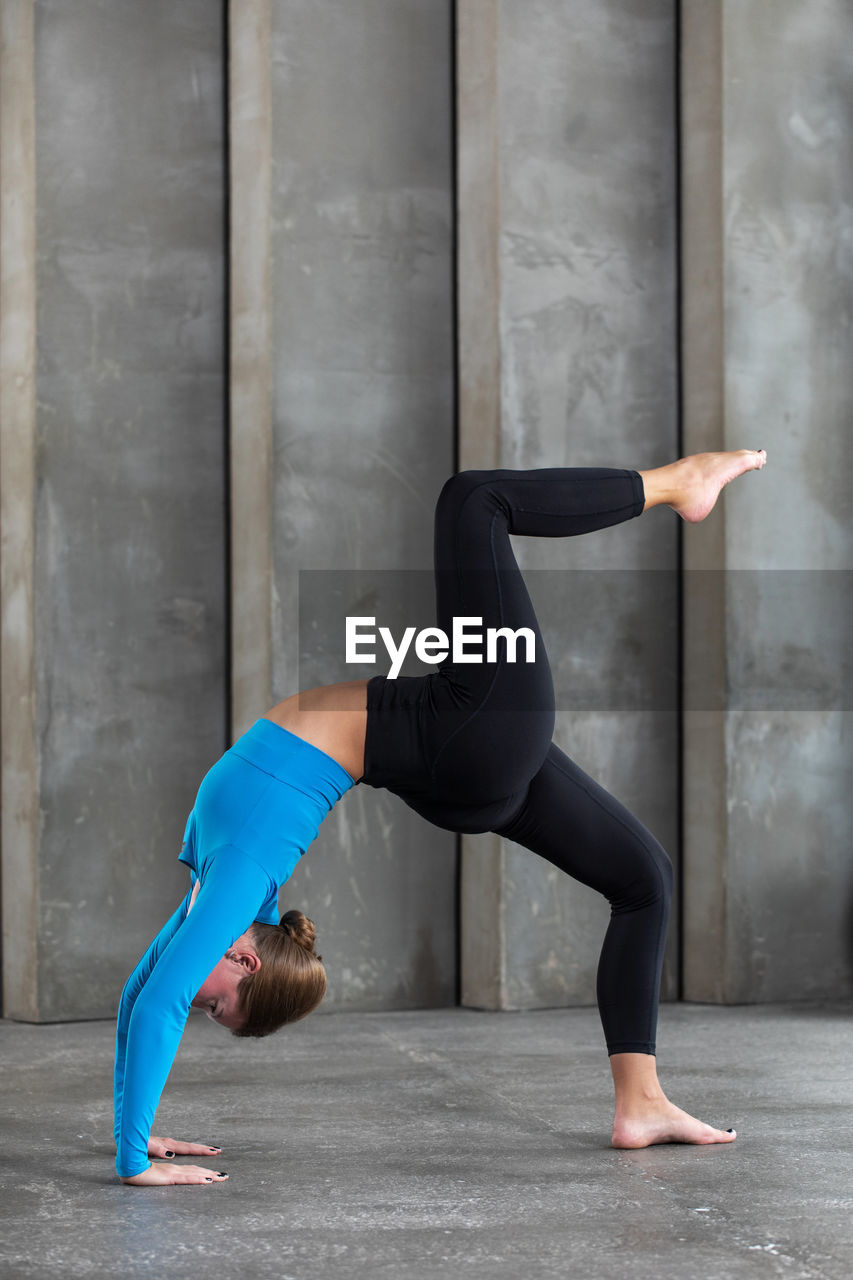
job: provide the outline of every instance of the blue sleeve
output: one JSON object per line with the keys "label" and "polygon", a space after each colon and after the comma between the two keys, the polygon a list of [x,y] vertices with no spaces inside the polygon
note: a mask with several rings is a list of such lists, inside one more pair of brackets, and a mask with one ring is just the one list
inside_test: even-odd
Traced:
{"label": "blue sleeve", "polygon": [[[235,846],[227,845],[213,852],[206,864],[202,884],[191,912],[186,911],[160,949],[132,1002],[127,1021],[124,1054],[123,1092],[117,1122],[116,1172],[123,1177],[134,1176],[149,1167],[147,1147],[156,1108],[180,1042],[193,997],[229,947],[254,921],[259,909],[276,887],[263,869]],[[153,946],[174,923],[174,916]]]}
{"label": "blue sleeve", "polygon": [[118,1146],[121,1123],[128,1025],[135,1002],[165,948],[185,918],[189,909],[192,892],[192,887],[177,910],[155,938],[127,980],[123,989],[118,1010],[115,1053],[114,1080],[114,1137]]}

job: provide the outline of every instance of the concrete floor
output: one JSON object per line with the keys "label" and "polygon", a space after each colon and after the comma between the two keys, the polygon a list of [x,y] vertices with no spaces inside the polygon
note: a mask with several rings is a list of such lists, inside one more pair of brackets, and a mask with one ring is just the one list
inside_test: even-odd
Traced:
{"label": "concrete floor", "polygon": [[853,1273],[853,1027],[849,1008],[791,1006],[719,1008],[670,1004],[662,1009],[659,1047],[662,1079],[674,1101],[741,1136],[730,1148],[657,1147],[634,1153],[609,1148],[610,1084],[594,1009],[495,1015],[455,1009],[434,1012],[316,1016],[263,1042],[237,1041],[199,1015],[192,1016],[161,1107],[156,1132],[223,1145],[213,1165],[230,1173],[227,1184],[147,1190],[124,1187],[112,1177],[111,1108],[112,1025],[100,1022],[36,1027],[0,1021],[3,1069],[0,1270],[1,1277],[292,1277],[483,1278],[745,1278],[777,1276],[848,1280]]}

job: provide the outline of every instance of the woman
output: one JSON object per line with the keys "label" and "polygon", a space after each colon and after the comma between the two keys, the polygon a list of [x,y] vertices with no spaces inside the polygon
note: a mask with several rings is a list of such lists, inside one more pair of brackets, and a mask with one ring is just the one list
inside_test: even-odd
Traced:
{"label": "woman", "polygon": [[222,1182],[228,1174],[204,1167],[149,1163],[149,1156],[212,1155],[220,1149],[149,1136],[151,1122],[192,1004],[238,1035],[263,1035],[311,1012],[325,993],[325,974],[314,948],[314,927],[300,912],[290,911],[277,923],[277,896],[328,811],[356,782],[389,789],[433,824],[458,832],[498,832],[537,853],[608,898],[612,910],[598,969],[597,996],[615,1087],[614,1146],[636,1148],[662,1142],[717,1143],[736,1138],[689,1116],[667,1100],[656,1077],[655,1038],[660,978],[672,884],[670,859],[644,827],[553,744],[554,691],[538,623],[510,545],[509,534],[562,538],[614,525],[665,503],[690,523],[704,519],[727,482],[766,463],[764,450],[696,455],[650,471],[583,469],[469,471],[450,477],[439,497],[434,521],[437,625],[450,635],[454,616],[481,617],[483,628],[530,628],[535,638],[535,662],[508,661],[506,648],[491,662],[443,665],[424,677],[375,677],[296,694],[276,706],[220,759],[203,781],[187,825],[181,858],[191,869],[191,891],[126,983],[120,1006],[116,1047],[115,1108],[118,1175],[129,1185]]}

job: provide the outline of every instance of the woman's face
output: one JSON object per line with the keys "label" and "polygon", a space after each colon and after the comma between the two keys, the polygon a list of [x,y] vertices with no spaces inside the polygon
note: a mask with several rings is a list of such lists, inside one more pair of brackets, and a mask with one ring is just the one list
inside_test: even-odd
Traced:
{"label": "woman's face", "polygon": [[240,1029],[245,1017],[238,1001],[237,988],[242,978],[260,968],[261,962],[256,953],[250,934],[246,933],[236,940],[208,976],[191,1002],[192,1007],[203,1009],[214,1022],[230,1030]]}

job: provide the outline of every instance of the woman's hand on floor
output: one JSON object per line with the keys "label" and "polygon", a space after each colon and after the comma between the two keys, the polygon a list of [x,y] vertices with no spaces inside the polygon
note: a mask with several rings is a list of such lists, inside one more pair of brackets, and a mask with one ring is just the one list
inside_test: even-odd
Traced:
{"label": "woman's hand on floor", "polygon": [[130,1177],[123,1177],[119,1180],[126,1185],[144,1186],[148,1187],[155,1186],[188,1184],[203,1185],[227,1180],[227,1173],[193,1165],[178,1165],[155,1162],[141,1173]]}
{"label": "woman's hand on floor", "polygon": [[149,1139],[147,1153],[151,1158],[165,1158],[169,1159],[175,1156],[200,1156],[205,1158],[219,1154],[221,1150],[220,1146],[187,1142],[176,1140],[166,1137],[156,1137],[152,1135]]}

